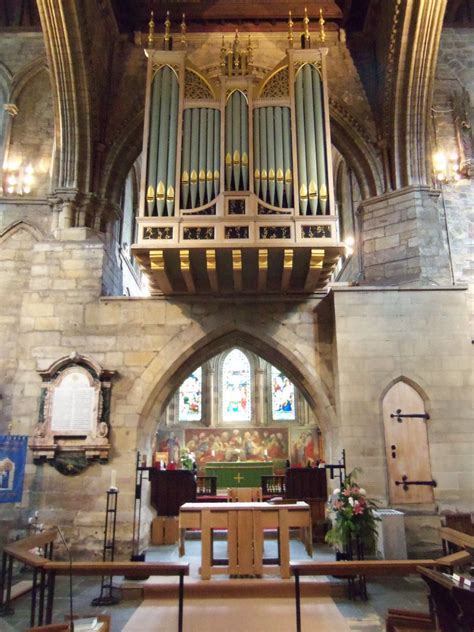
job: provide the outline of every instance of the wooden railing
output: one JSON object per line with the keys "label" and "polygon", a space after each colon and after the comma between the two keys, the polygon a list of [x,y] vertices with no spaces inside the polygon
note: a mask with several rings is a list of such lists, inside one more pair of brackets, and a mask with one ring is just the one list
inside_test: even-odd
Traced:
{"label": "wooden railing", "polygon": [[[179,576],[178,632],[183,632],[184,576],[189,574],[189,563],[121,562],[74,562],[52,561],[54,543],[58,534],[56,530],[49,530],[40,534],[20,540],[6,546],[3,552],[0,579],[0,614],[12,614],[11,595],[13,564],[15,560],[33,569],[33,579],[31,595],[30,626],[34,626],[37,617],[37,625],[51,624],[53,616],[55,582],[57,576],[125,576],[137,579],[153,576]],[[35,554],[32,550],[42,546],[45,556]]]}
{"label": "wooden railing", "polygon": [[348,578],[355,578],[361,576],[401,576],[417,574],[417,568],[422,567],[433,567],[436,562],[431,559],[422,559],[418,560],[371,560],[328,562],[290,561],[290,569],[295,578],[296,631],[301,632],[301,613],[300,576],[319,576],[324,575]]}

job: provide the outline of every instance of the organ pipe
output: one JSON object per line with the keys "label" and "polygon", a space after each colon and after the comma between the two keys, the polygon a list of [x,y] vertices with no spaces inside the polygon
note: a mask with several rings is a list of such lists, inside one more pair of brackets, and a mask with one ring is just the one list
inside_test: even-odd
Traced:
{"label": "organ pipe", "polygon": [[171,85],[174,75],[169,67],[165,66],[162,71],[163,71],[161,92],[159,138],[158,145],[158,154],[156,183],[156,194],[157,214],[161,217],[164,213],[166,198],[166,188],[168,163],[166,150],[169,146],[170,116],[171,92]]}
{"label": "organ pipe", "polygon": [[181,208],[188,208],[189,190],[190,167],[191,153],[191,126],[192,112],[189,108],[184,111],[183,132],[183,143],[182,164],[181,187]]}
{"label": "organ pipe", "polygon": [[248,108],[246,99],[243,93],[239,90],[235,90],[227,100],[226,109],[225,138],[225,185],[227,190],[232,190],[236,191],[248,189],[248,170],[249,166],[248,153]]}
{"label": "organ pipe", "polygon": [[171,91],[170,114],[170,121],[168,141],[168,145],[169,150],[168,157],[166,185],[166,208],[168,216],[174,216],[175,194],[176,160],[178,125],[178,111],[179,107],[178,103],[179,89],[178,82],[173,72],[171,78]]}
{"label": "organ pipe", "polygon": [[323,103],[320,73],[313,67],[313,89],[315,109],[315,122],[316,144],[317,168],[319,187],[319,198],[322,215],[326,213],[328,198],[326,157],[323,112]]}
{"label": "organ pipe", "polygon": [[194,208],[202,206],[211,201],[219,192],[219,171],[220,151],[219,147],[220,131],[220,116],[217,110],[210,108],[192,108],[185,110],[183,118],[183,142],[181,188],[182,195],[181,208]]}
{"label": "organ pipe", "polygon": [[[206,163],[206,192],[208,201],[212,200],[214,196],[213,188],[214,180],[213,172],[214,160],[214,109],[208,109],[206,113],[207,123],[207,140]],[[218,142],[218,136],[215,142]]]}
{"label": "organ pipe", "polygon": [[266,108],[267,114],[267,136],[268,150],[267,154],[268,166],[268,188],[270,204],[275,205],[275,134],[273,110],[272,106]]}
{"label": "organ pipe", "polygon": [[321,79],[317,68],[310,64],[305,64],[297,75],[295,85],[295,93],[297,136],[297,144],[300,196],[300,214],[326,214],[328,201],[328,176],[326,154],[323,102]]}
{"label": "organ pipe", "polygon": [[254,159],[255,171],[254,175],[255,191],[258,197],[269,204],[283,208],[293,207],[292,192],[292,172],[290,111],[289,107],[275,106],[268,106],[254,109]]}
{"label": "organ pipe", "polygon": [[159,119],[158,113],[160,106],[162,69],[159,69],[155,75],[153,82],[152,102],[150,128],[148,155],[147,193],[146,196],[148,216],[155,215],[156,172],[158,153]]}
{"label": "organ pipe", "polygon": [[275,153],[276,185],[277,204],[279,207],[283,207],[284,179],[284,167],[283,144],[282,107],[274,107],[274,118],[275,126],[274,130],[275,134]]}
{"label": "organ pipe", "polygon": [[297,139],[297,155],[298,159],[299,189],[300,215],[307,215],[308,201],[307,174],[305,139],[305,125],[304,114],[303,91],[303,73],[299,72],[296,78],[295,95],[296,117]]}
{"label": "organ pipe", "polygon": [[266,108],[260,108],[260,159],[261,169],[260,173],[261,183],[261,197],[265,200],[267,196],[268,185],[267,156],[267,131]]}
{"label": "organ pipe", "polygon": [[199,108],[194,108],[192,112],[191,148],[191,165],[190,184],[191,206],[193,208],[197,206],[198,179],[199,159],[199,134],[200,130],[199,119],[200,119],[199,112]]}
{"label": "organ pipe", "polygon": [[318,188],[316,158],[315,131],[313,97],[311,67],[306,63],[300,72],[303,72],[303,95],[305,139],[308,197],[311,215],[315,215],[317,211],[318,197]]}
{"label": "organ pipe", "polygon": [[257,197],[260,197],[260,130],[260,123],[259,110],[255,108],[253,117],[254,123],[254,189]]}
{"label": "organ pipe", "polygon": [[283,145],[284,167],[284,186],[286,195],[287,207],[293,207],[293,185],[292,162],[291,137],[290,112],[289,108],[286,107],[282,108],[283,120]]}

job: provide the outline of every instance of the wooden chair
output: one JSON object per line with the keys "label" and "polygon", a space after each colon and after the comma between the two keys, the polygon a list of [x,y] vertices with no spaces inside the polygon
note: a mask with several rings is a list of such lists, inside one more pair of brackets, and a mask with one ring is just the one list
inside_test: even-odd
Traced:
{"label": "wooden chair", "polygon": [[262,502],[262,492],[260,488],[243,488],[228,488],[227,492],[228,498],[228,502]]}

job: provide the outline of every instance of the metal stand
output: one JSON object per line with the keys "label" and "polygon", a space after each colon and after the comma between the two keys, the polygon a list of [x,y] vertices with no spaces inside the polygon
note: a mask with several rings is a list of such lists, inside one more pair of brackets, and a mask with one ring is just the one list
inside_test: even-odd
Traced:
{"label": "metal stand", "polygon": [[[137,451],[136,468],[135,495],[133,519],[132,552],[130,561],[135,562],[141,562],[145,561],[145,552],[140,553],[140,530],[141,518],[142,496],[142,492],[143,476],[144,472],[148,472],[150,468],[141,465],[141,453]],[[136,580],[136,577],[124,577],[128,580]],[[142,577],[138,579],[146,579],[146,577]]]}
{"label": "metal stand", "polygon": [[335,470],[338,470],[338,475],[341,487],[346,477],[346,461],[345,448],[342,451],[341,457],[338,462],[338,464],[326,464],[324,468],[329,469],[330,473],[330,480],[334,479]]}
{"label": "metal stand", "polygon": [[[117,508],[118,490],[114,488],[110,488],[107,492],[107,497],[104,534],[103,557],[103,562],[114,562],[116,520]],[[113,594],[115,589],[112,582],[114,576],[102,576],[100,596],[92,600],[91,606],[114,605],[120,602],[120,597]]]}

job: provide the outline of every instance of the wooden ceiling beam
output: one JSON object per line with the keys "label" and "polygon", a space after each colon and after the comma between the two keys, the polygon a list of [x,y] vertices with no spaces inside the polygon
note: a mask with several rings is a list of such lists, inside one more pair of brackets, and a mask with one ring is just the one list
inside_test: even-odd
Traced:
{"label": "wooden ceiling beam", "polygon": [[174,291],[166,270],[166,264],[163,250],[151,250],[149,255],[150,259],[150,267],[153,277],[157,280],[157,284],[164,294],[170,294]]}
{"label": "wooden ceiling beam", "polygon": [[320,249],[312,248],[311,251],[309,264],[304,289],[305,292],[310,292],[314,290],[317,286],[318,282],[323,266],[325,253],[324,249]]}
{"label": "wooden ceiling beam", "polygon": [[238,292],[242,291],[242,249],[232,249],[232,268],[233,274],[234,290]]}
{"label": "wooden ceiling beam", "polygon": [[188,249],[180,250],[179,254],[180,260],[180,267],[181,273],[184,279],[186,287],[188,292],[194,294],[196,290],[191,268],[191,263]]}
{"label": "wooden ceiling beam", "polygon": [[268,262],[268,249],[258,249],[258,277],[257,288],[258,292],[265,292],[267,288]]}
{"label": "wooden ceiling beam", "polygon": [[281,292],[286,293],[288,289],[293,268],[293,249],[289,248],[284,250],[283,257],[283,266],[281,282]]}
{"label": "wooden ceiling beam", "polygon": [[216,253],[215,249],[206,249],[206,268],[209,282],[212,292],[218,292],[219,287],[218,280],[216,262]]}

